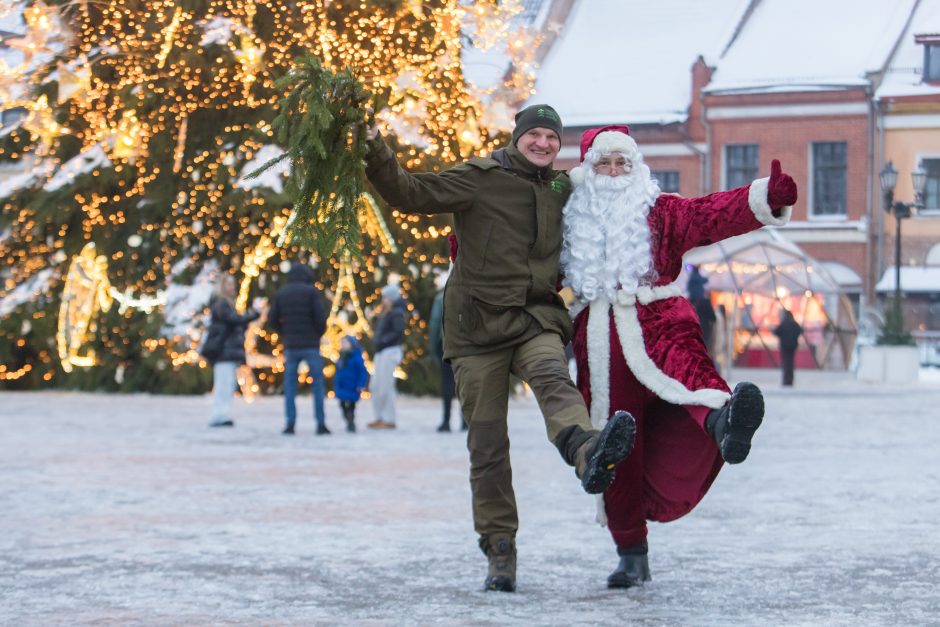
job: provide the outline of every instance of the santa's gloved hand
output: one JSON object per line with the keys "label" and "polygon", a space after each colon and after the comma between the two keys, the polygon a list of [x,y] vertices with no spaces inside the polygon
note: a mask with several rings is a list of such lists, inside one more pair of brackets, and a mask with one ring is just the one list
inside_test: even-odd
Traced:
{"label": "santa's gloved hand", "polygon": [[798,195],[797,190],[797,186],[792,177],[787,174],[783,173],[779,160],[773,159],[771,166],[771,173],[769,179],[767,198],[767,202],[772,210],[776,211],[788,206],[793,206],[797,200]]}

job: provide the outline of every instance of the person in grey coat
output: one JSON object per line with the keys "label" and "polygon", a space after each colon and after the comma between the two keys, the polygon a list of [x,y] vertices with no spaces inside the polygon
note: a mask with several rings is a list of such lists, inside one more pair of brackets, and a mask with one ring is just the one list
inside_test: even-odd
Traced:
{"label": "person in grey coat", "polygon": [[374,374],[370,383],[374,421],[367,424],[370,429],[396,429],[396,392],[394,372],[401,362],[403,357],[402,345],[408,313],[406,303],[397,285],[389,285],[382,289],[382,312],[377,321],[374,334]]}

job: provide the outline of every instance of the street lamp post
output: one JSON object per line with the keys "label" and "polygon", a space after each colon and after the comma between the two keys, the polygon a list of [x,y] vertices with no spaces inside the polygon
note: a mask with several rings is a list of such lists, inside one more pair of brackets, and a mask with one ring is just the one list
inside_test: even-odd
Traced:
{"label": "street lamp post", "polygon": [[895,255],[895,274],[894,315],[897,328],[892,330],[900,336],[903,332],[903,319],[901,315],[901,285],[900,280],[901,258],[901,242],[902,220],[911,216],[923,207],[923,201],[926,182],[926,173],[919,167],[911,173],[915,197],[914,203],[902,203],[894,200],[894,194],[898,173],[893,167],[893,163],[889,160],[880,173],[880,183],[884,198],[884,210],[894,216],[896,224]]}

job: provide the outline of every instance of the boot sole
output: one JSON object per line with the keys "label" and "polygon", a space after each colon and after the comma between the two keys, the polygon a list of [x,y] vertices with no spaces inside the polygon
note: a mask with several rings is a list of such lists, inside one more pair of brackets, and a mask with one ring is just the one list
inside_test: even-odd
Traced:
{"label": "boot sole", "polygon": [[636,422],[632,415],[624,411],[618,411],[611,418],[601,432],[597,449],[587,464],[582,482],[583,489],[590,494],[599,494],[604,492],[614,480],[616,466],[632,452],[636,433]]}
{"label": "boot sole", "polygon": [[515,592],[515,582],[507,577],[501,576],[497,576],[495,577],[487,578],[484,584],[484,590],[488,591]]}
{"label": "boot sole", "polygon": [[746,382],[737,384],[730,402],[728,424],[727,431],[721,443],[721,454],[727,464],[735,464],[743,462],[748,456],[751,446],[751,441],[756,431],[762,423],[764,411],[764,403],[762,393],[756,385]]}

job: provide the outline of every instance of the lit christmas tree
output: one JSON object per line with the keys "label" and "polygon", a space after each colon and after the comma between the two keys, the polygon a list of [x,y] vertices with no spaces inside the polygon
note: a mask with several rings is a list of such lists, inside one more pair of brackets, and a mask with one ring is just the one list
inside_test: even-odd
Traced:
{"label": "lit christmas tree", "polygon": [[[448,219],[397,215],[363,199],[357,225],[364,235],[359,259],[327,254],[315,259],[299,239],[285,236],[297,189],[285,166],[251,179],[247,175],[288,147],[277,142],[272,124],[281,92],[273,85],[301,56],[313,54],[330,71],[348,70],[383,105],[376,118],[410,169],[437,169],[470,154],[486,153],[505,138],[512,107],[530,93],[537,36],[511,19],[523,9],[520,1],[394,0],[367,3],[343,1],[129,0],[107,2],[3,2],[0,10],[23,18],[4,43],[11,54],[0,58],[0,109],[24,114],[0,135],[0,162],[29,163],[25,171],[0,183],[0,387],[57,386],[189,393],[205,390],[210,377],[196,351],[211,283],[217,272],[234,272],[241,283],[239,304],[274,292],[282,264],[310,256],[333,308],[328,339],[350,330],[368,335],[367,313],[391,275],[398,276],[415,312],[403,365],[414,391],[428,391],[428,364],[421,358],[435,270],[446,266]],[[512,62],[503,82],[485,93],[468,87],[460,60],[470,39],[480,48],[501,44]],[[253,371],[242,392],[275,386],[281,369],[275,341],[256,325],[247,341]]]}

